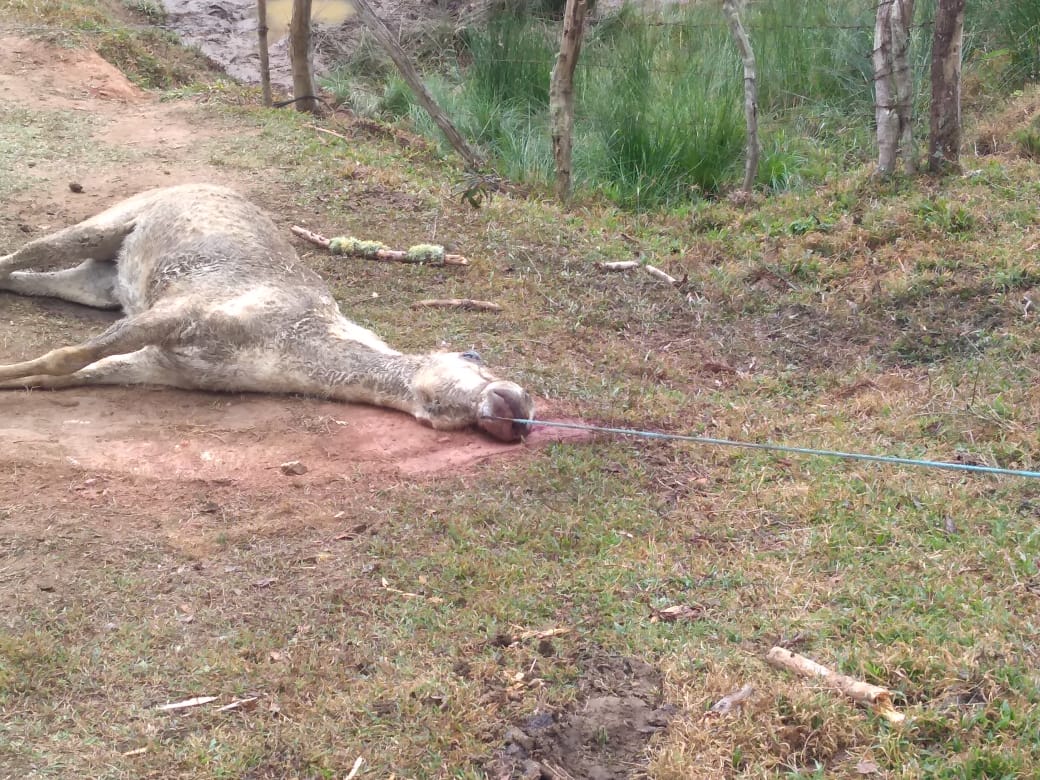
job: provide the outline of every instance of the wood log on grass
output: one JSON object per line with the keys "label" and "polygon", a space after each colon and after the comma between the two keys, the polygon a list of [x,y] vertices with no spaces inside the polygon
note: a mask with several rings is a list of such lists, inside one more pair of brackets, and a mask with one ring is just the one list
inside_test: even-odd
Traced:
{"label": "wood log on grass", "polygon": [[818,678],[828,685],[862,705],[870,707],[880,716],[892,723],[902,722],[906,716],[895,710],[889,690],[836,672],[804,656],[780,647],[772,647],[766,655],[766,661],[775,667],[787,670],[804,677]]}

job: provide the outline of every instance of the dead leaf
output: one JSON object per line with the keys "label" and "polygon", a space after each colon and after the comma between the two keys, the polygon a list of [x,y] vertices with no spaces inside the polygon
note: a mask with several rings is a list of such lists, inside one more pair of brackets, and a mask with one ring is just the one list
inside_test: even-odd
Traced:
{"label": "dead leaf", "polygon": [[280,652],[275,650],[269,651],[269,659],[274,662],[278,662],[282,660],[285,656]]}
{"label": "dead leaf", "polygon": [[722,715],[727,714],[741,706],[743,702],[750,698],[754,693],[754,688],[750,685],[746,685],[738,690],[730,693],[720,699],[708,710],[712,714]]}
{"label": "dead leaf", "polygon": [[694,620],[700,617],[703,612],[703,608],[698,605],[675,605],[658,610],[652,608],[654,613],[651,620],[661,620],[667,622]]}
{"label": "dead leaf", "polygon": [[855,769],[857,773],[864,775],[875,774],[879,772],[879,765],[873,761],[866,759],[861,759],[856,765]]}
{"label": "dead leaf", "polygon": [[268,578],[263,578],[254,582],[254,587],[261,588],[265,588],[270,586],[278,581],[278,577],[266,577]]}

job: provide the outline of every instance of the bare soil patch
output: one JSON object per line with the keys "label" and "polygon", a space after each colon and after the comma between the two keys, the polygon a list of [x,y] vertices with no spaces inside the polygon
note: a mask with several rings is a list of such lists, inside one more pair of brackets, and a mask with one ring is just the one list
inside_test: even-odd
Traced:
{"label": "bare soil patch", "polygon": [[567,712],[539,712],[506,732],[504,745],[488,764],[489,776],[495,780],[537,780],[564,777],[586,778],[590,780],[621,780],[635,776],[642,769],[647,743],[651,735],[664,729],[675,714],[675,708],[661,703],[661,675],[654,667],[639,659],[604,656],[586,661],[587,674],[579,684],[584,700]]}
{"label": "bare soil patch", "polygon": [[[152,484],[151,493],[138,499],[166,507],[185,484],[229,484],[241,490],[280,492],[289,481],[311,485],[346,484],[360,475],[395,474],[419,477],[463,469],[489,457],[521,453],[524,447],[506,446],[469,432],[446,434],[421,426],[407,416],[384,410],[299,398],[219,395],[143,388],[94,388],[56,392],[7,392],[0,394],[0,438],[3,468],[30,470],[36,478],[21,484],[35,495],[51,470],[64,474],[70,466],[83,473]],[[152,187],[188,181],[216,180],[254,189],[251,182],[235,182],[233,172],[216,168],[199,156],[198,142],[222,131],[203,123],[199,107],[160,103],[131,84],[118,70],[93,53],[11,36],[0,38],[0,108],[11,111],[21,107],[89,115],[94,123],[93,143],[128,155],[134,164],[91,165],[82,169],[58,159],[21,160],[19,166],[32,183],[5,202],[0,228],[7,244],[15,244],[81,219],[130,194]],[[113,315],[53,301],[24,299],[0,292],[0,363],[28,358],[60,344],[74,342],[102,329]],[[285,476],[278,466],[293,459],[305,465],[306,474]],[[573,436],[573,432],[535,432],[528,444]],[[82,194],[69,189],[71,180],[83,186]],[[17,494],[19,482],[7,488]]]}

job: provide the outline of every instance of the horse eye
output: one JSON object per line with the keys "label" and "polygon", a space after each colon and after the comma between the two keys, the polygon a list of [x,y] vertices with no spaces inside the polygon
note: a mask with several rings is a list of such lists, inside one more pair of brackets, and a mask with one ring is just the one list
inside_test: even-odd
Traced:
{"label": "horse eye", "polygon": [[460,356],[462,358],[478,364],[482,364],[483,360],[478,352],[474,350],[467,350],[469,351],[462,352]]}

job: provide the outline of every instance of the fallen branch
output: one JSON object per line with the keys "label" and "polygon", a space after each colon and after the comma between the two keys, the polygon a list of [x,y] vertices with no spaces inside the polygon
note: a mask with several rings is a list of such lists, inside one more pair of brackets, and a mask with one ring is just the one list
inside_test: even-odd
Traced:
{"label": "fallen branch", "polygon": [[470,262],[463,256],[444,252],[443,247],[423,244],[417,245],[406,251],[388,249],[378,242],[362,241],[348,237],[339,237],[330,239],[299,226],[293,225],[290,230],[298,237],[335,254],[344,254],[383,262],[424,263],[439,265],[467,266]]}
{"label": "fallen branch", "polygon": [[903,722],[906,715],[895,710],[889,690],[838,673],[806,657],[780,647],[772,647],[766,655],[766,661],[773,666],[789,671],[804,677],[820,678],[829,685],[860,704],[871,707],[878,715],[893,723]]}
{"label": "fallen branch", "polygon": [[502,311],[502,307],[495,303],[487,301],[471,299],[423,299],[412,303],[410,308],[459,308],[464,310],[498,312]]}

